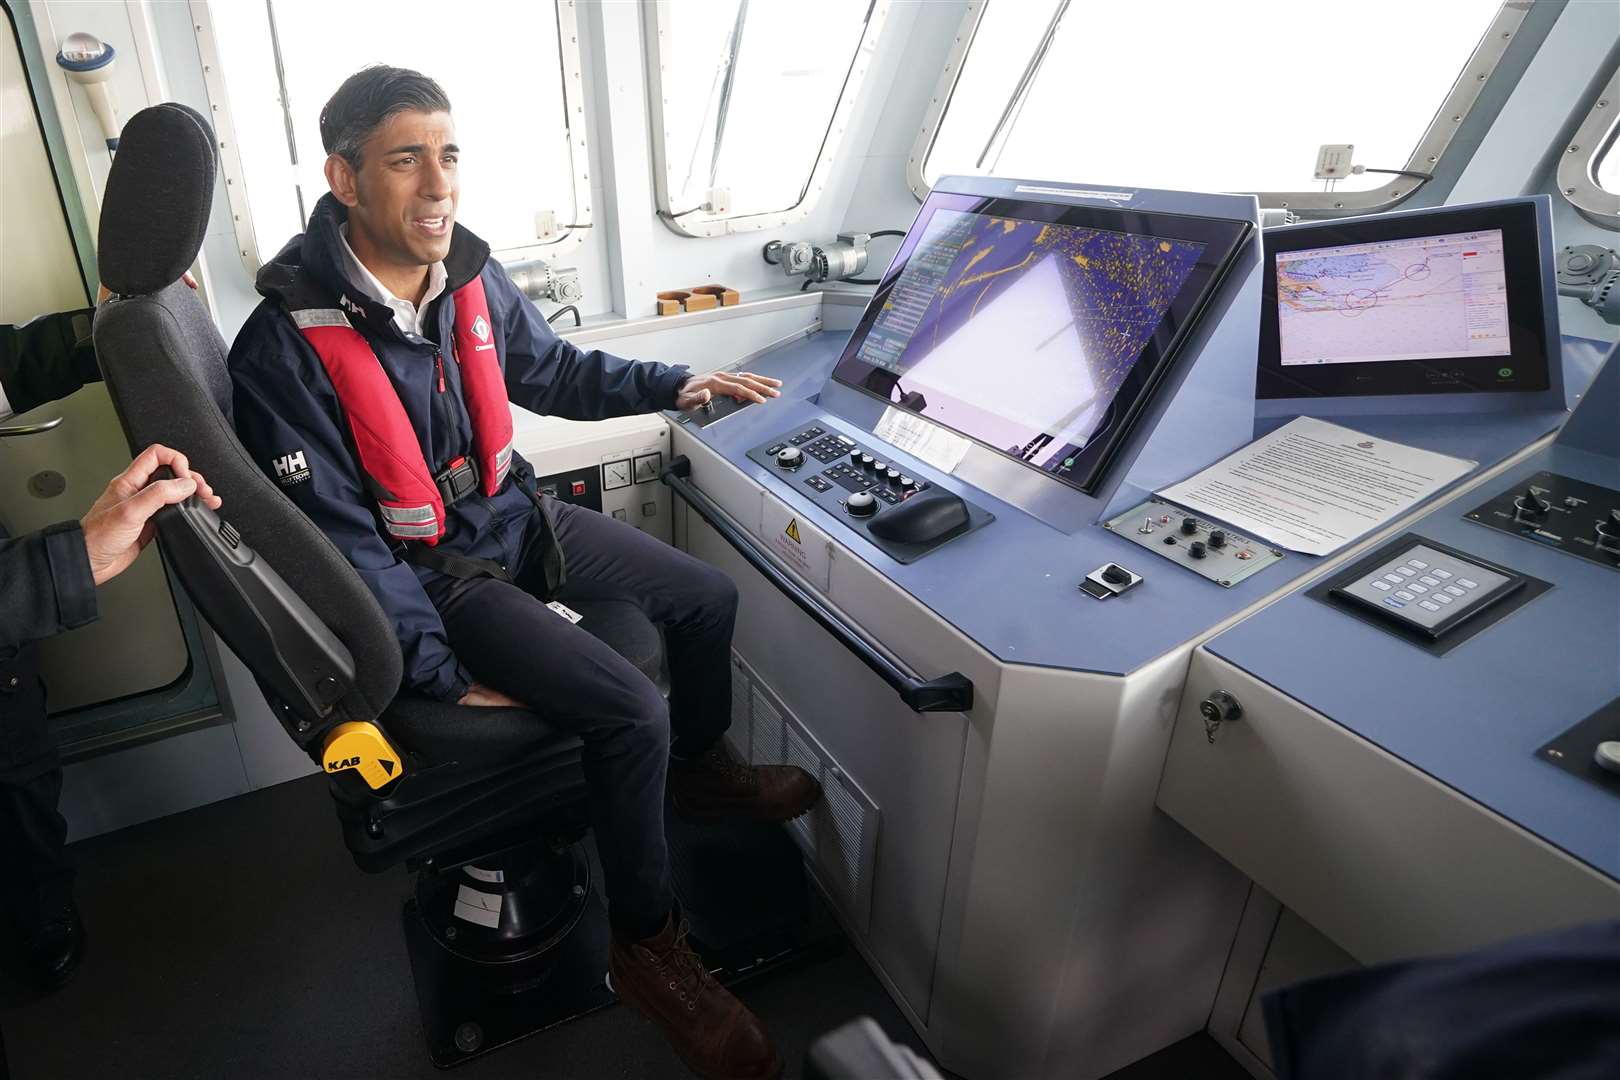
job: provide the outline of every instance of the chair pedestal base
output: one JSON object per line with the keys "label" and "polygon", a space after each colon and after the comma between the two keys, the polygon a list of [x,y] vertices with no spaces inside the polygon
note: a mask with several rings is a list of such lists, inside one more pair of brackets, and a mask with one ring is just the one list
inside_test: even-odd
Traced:
{"label": "chair pedestal base", "polygon": [[[590,886],[598,864],[589,838],[555,857],[543,884],[536,875],[534,892],[554,897],[584,885],[574,904],[534,904],[548,913],[531,937],[512,940],[509,953],[523,958],[502,962],[492,942],[500,935],[464,924],[447,940],[443,902],[433,902],[441,887],[424,888],[404,905],[404,929],[430,1056],[435,1065],[445,1069],[614,1003],[617,998],[605,985],[611,931],[600,891]],[[692,928],[692,943],[720,982],[732,987],[778,970],[834,955],[844,948],[844,937],[829,909],[806,880],[799,851],[782,827],[740,822],[689,823],[669,812],[666,821],[674,884]],[[430,908],[442,915],[430,924],[424,912]],[[538,940],[550,943],[543,951],[532,948]],[[566,919],[572,931],[555,933]]]}
{"label": "chair pedestal base", "polygon": [[403,918],[406,941],[431,1061],[439,1068],[448,1068],[525,1037],[613,1003],[617,999],[604,985],[609,939],[608,919],[598,891],[591,888],[588,863],[576,847],[573,851],[583,872],[583,891],[567,932],[542,954],[504,963],[475,960],[446,946],[443,927],[430,926],[417,897],[405,901]]}

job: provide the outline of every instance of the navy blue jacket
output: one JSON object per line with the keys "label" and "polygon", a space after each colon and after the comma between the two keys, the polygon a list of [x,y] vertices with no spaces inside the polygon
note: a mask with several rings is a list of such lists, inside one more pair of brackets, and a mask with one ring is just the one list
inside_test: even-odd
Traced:
{"label": "navy blue jacket", "polygon": [[[597,351],[583,351],[560,339],[473,233],[456,224],[446,265],[447,287],[424,321],[432,340],[401,333],[388,306],[372,300],[344,277],[339,230],[347,211],[328,194],[319,201],[304,234],[293,239],[258,275],[257,290],[265,297],[240,330],[229,355],[237,435],[268,475],[326,533],[360,574],[393,624],[403,651],[405,687],[431,697],[452,702],[465,693],[471,679],[450,648],[441,620],[422,587],[437,572],[400,560],[397,542],[385,536],[346,440],[347,425],[325,368],[287,313],[287,299],[316,289],[351,312],[350,321],[371,346],[399,395],[432,472],[460,456],[475,456],[457,365],[444,357],[445,392],[438,392],[437,344],[453,342],[454,291],[481,275],[509,399],[532,412],[585,421],[672,408],[686,369],[628,361]],[[475,492],[448,508],[439,550],[514,565],[535,504],[516,484],[532,483],[533,469],[515,452],[509,478],[494,498]]]}

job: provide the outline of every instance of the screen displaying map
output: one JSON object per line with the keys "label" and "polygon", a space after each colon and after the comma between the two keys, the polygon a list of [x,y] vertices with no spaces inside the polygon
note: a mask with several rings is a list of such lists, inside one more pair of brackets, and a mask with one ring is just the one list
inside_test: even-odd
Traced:
{"label": "screen displaying map", "polygon": [[1205,245],[1200,242],[940,208],[934,212],[854,356],[871,370],[863,384],[910,409],[1042,470],[1066,479],[1080,454],[1108,423],[1111,406],[1201,258]]}
{"label": "screen displaying map", "polygon": [[1511,352],[1503,231],[1496,228],[1444,235],[1415,237],[1275,253],[1276,297],[1280,362],[1283,366],[1506,356]]}

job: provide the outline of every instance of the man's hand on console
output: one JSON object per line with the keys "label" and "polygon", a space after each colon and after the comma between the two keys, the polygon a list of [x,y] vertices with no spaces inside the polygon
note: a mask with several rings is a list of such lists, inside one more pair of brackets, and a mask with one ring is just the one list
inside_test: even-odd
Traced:
{"label": "man's hand on console", "polygon": [[768,398],[780,396],[781,380],[745,372],[716,372],[689,378],[681,388],[675,406],[683,410],[703,405],[716,396],[729,396],[741,401],[764,403]]}
{"label": "man's hand on console", "polygon": [[[160,444],[153,444],[140,454],[124,472],[114,478],[81,521],[94,582],[98,586],[128,568],[151,539],[154,529],[152,518],[162,507],[180,502],[197,493],[212,510],[223,505],[201,474],[191,470],[184,454]],[[175,474],[171,479],[151,480],[157,469],[166,466]]]}
{"label": "man's hand on console", "polygon": [[474,682],[456,704],[480,707],[527,708],[526,705],[496,690]]}

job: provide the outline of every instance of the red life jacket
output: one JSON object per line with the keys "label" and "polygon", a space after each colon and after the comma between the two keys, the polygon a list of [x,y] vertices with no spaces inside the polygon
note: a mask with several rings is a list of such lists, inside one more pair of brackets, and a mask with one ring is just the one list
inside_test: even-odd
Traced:
{"label": "red life jacket", "polygon": [[[378,505],[385,527],[391,536],[435,546],[445,530],[445,502],[397,392],[374,352],[340,308],[311,308],[290,311],[295,323],[313,347],[332,382],[351,431],[359,466]],[[465,403],[473,431],[474,457],[483,494],[494,497],[502,486],[511,464],[513,427],[506,389],[493,338],[482,278],[476,277],[453,293],[455,308],[452,352],[460,369]],[[458,458],[445,467],[460,467],[465,459]]]}

